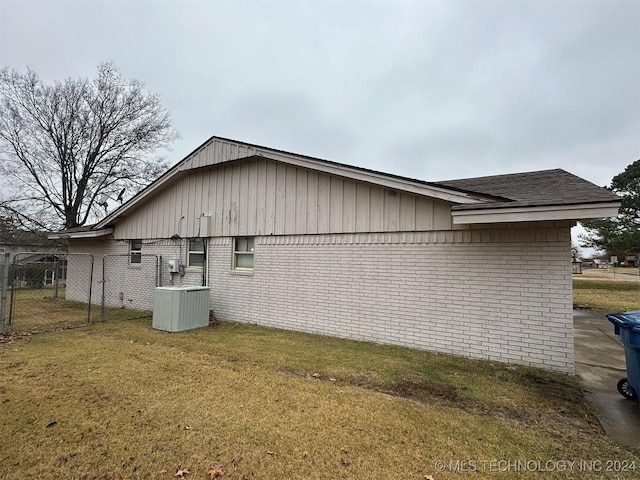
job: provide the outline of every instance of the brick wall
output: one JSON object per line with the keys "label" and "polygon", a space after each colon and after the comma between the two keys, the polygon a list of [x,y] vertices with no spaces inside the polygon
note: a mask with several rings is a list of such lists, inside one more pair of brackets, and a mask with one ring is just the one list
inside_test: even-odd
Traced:
{"label": "brick wall", "polygon": [[503,362],[524,364],[573,373],[572,301],[569,228],[507,231],[435,232],[420,234],[326,235],[300,237],[262,237],[256,239],[253,275],[238,275],[230,270],[231,241],[221,241],[210,247],[210,259],[213,311],[218,318],[348,338],[393,344]]}
{"label": "brick wall", "polygon": [[[176,258],[186,264],[186,240],[143,240],[141,261],[138,265],[129,262],[129,241],[97,240],[71,240],[69,248],[70,253],[87,253],[94,256],[94,267],[92,293],[92,303],[101,305],[103,289],[103,264],[105,273],[104,292],[106,307],[120,307],[144,310],[150,310],[153,306],[153,294],[160,275],[161,285],[202,285],[202,268],[186,267],[184,276],[169,273],[168,260]],[[86,264],[70,258],[69,262],[66,298],[71,300],[86,301],[89,275]],[[161,272],[156,267],[159,257],[162,257]]]}
{"label": "brick wall", "polygon": [[[216,318],[355,339],[394,344],[478,358],[530,365],[566,372],[573,372],[572,301],[569,227],[550,226],[530,228],[493,228],[462,231],[255,237],[254,271],[248,274],[232,271],[232,238],[213,238],[209,240],[209,284],[211,288],[211,307]],[[159,242],[145,241],[142,252],[163,255],[163,286],[170,283],[200,285],[203,277],[201,268],[187,268],[185,277],[169,276],[167,262],[170,258],[186,259],[185,247],[167,240]],[[74,243],[73,251],[89,251],[97,255],[128,249],[128,243],[116,242],[98,244],[94,241],[81,246]],[[130,275],[125,298],[137,297],[152,306],[152,294],[138,291],[144,284]]]}

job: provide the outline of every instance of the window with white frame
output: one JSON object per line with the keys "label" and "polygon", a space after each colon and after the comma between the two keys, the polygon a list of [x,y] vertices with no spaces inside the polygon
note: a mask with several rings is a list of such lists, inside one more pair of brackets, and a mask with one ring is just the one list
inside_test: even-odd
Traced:
{"label": "window with white frame", "polygon": [[203,238],[189,239],[188,252],[188,266],[193,267],[203,267],[205,262],[205,246]]}
{"label": "window with white frame", "polygon": [[141,260],[142,240],[130,240],[130,264],[140,264]]}
{"label": "window with white frame", "polygon": [[234,269],[253,269],[254,261],[254,237],[236,237],[234,240],[234,263],[233,265]]}

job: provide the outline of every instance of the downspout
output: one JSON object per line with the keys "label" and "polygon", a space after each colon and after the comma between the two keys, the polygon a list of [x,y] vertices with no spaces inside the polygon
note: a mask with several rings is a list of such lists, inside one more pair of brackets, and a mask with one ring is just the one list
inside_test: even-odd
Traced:
{"label": "downspout", "polygon": [[204,261],[202,275],[202,285],[207,287],[209,286],[208,277],[208,271],[209,251],[208,247],[209,237],[203,238],[204,257]]}

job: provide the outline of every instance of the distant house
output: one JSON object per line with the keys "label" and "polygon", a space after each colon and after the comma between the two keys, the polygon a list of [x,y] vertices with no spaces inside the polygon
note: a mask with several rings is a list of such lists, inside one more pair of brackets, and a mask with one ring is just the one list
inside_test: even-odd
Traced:
{"label": "distant house", "polygon": [[39,286],[51,284],[55,281],[64,284],[66,272],[66,254],[67,250],[66,241],[48,239],[46,233],[40,232],[34,232],[13,228],[2,228],[0,232],[0,274],[4,273],[5,261],[11,265],[15,265],[15,269],[10,270],[12,277],[10,281],[17,286]]}
{"label": "distant house", "polygon": [[[579,220],[615,216],[621,201],[615,195],[561,169],[440,182],[426,182],[216,137],[212,137],[144,190],[94,226],[77,231],[59,232],[50,237],[68,239],[70,252],[93,254],[97,260],[108,254],[123,254],[127,260],[120,276],[121,292],[106,295],[106,305],[120,305],[125,297],[136,308],[152,308],[152,294],[140,291],[141,258],[150,253],[161,257],[161,284],[207,284],[211,289],[211,309],[216,318],[435,351],[569,372],[573,371],[571,228]],[[67,294],[73,296],[73,284],[86,285],[88,272],[74,265],[70,257]],[[99,302],[101,262],[97,261],[93,302]]]}
{"label": "distant house", "polygon": [[13,262],[14,256],[19,253],[38,252],[66,252],[66,241],[54,240],[48,238],[46,232],[34,232],[13,228],[11,229],[0,229],[0,256],[4,256],[4,254],[9,253],[9,262]]}

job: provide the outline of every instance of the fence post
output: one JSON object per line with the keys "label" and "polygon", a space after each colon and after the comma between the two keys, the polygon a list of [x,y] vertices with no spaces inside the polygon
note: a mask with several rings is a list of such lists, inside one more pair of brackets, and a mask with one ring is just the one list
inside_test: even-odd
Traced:
{"label": "fence post", "polygon": [[54,275],[53,280],[53,287],[54,289],[53,298],[57,299],[58,297],[58,276],[59,265],[58,258],[57,256],[54,262],[53,275]]}
{"label": "fence post", "polygon": [[88,298],[87,321],[88,325],[91,321],[91,314],[92,292],[93,283],[94,265],[94,256],[90,254],[88,256],[90,260],[90,272],[89,277]]}
{"label": "fence post", "polygon": [[4,332],[5,325],[6,311],[7,296],[7,292],[9,273],[9,258],[10,254],[8,252],[4,254],[4,261],[3,266],[4,266],[0,283],[1,285],[0,310],[0,333]]}
{"label": "fence post", "polygon": [[104,322],[105,320],[105,284],[106,280],[105,267],[106,263],[105,260],[108,254],[103,256],[102,261],[102,278],[101,285],[102,289],[101,296],[101,321]]}

